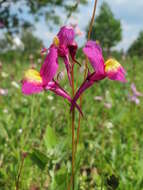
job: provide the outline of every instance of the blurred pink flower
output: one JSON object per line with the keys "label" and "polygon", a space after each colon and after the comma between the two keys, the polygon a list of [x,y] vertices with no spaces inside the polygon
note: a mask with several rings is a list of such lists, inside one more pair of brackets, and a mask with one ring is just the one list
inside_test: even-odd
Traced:
{"label": "blurred pink flower", "polygon": [[74,28],[75,34],[75,35],[80,36],[84,35],[83,34],[83,33],[80,29],[77,23],[71,23],[70,25]]}
{"label": "blurred pink flower", "polygon": [[104,107],[108,109],[110,109],[112,106],[113,105],[109,102],[105,102],[105,99],[101,96],[96,96],[95,95],[94,100],[101,102],[105,103],[104,104]]}
{"label": "blurred pink flower", "polygon": [[129,101],[133,102],[137,105],[141,104],[140,103],[140,99],[137,97],[143,97],[143,94],[141,92],[137,91],[136,86],[133,82],[131,85],[132,95],[127,96],[129,97]]}
{"label": "blurred pink flower", "polygon": [[108,109],[112,108],[112,104],[110,103],[105,102],[104,105],[104,107]]}
{"label": "blurred pink flower", "polygon": [[133,93],[133,95],[138,96],[143,96],[143,94],[141,92],[137,91],[136,86],[133,82],[131,85],[131,89]]}
{"label": "blurred pink flower", "polygon": [[133,95],[134,96],[129,96],[129,100],[132,102],[133,102],[137,105],[139,105],[140,101],[140,99]]}
{"label": "blurred pink flower", "polygon": [[96,96],[95,95],[94,100],[101,101],[103,100],[103,97],[101,96]]}
{"label": "blurred pink flower", "polygon": [[83,33],[78,26],[75,28],[75,34],[78,36],[82,36],[83,34]]}

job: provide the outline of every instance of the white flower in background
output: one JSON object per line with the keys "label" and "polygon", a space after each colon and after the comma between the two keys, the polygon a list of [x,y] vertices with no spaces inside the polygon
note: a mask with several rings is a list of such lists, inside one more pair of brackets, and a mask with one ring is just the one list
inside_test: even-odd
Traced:
{"label": "white flower in background", "polygon": [[7,78],[8,77],[8,73],[4,72],[1,72],[1,76],[4,78]]}
{"label": "white flower in background", "polygon": [[80,68],[80,73],[82,74],[85,70],[85,65],[82,65]]}
{"label": "white flower in background", "polygon": [[78,36],[83,36],[83,33],[77,25],[75,29],[75,34]]}
{"label": "white flower in background", "polygon": [[53,96],[49,95],[47,96],[48,100],[52,101],[54,99]]}
{"label": "white flower in background", "polygon": [[57,108],[54,106],[52,106],[51,109],[53,111]]}
{"label": "white flower in background", "polygon": [[84,72],[86,68],[85,63],[85,59],[83,62],[82,60],[82,65],[81,65],[79,70],[81,74],[82,73]]}
{"label": "white flower in background", "polygon": [[76,21],[75,18],[71,18],[70,21],[70,26],[74,28],[76,36],[77,35],[78,36],[82,36],[84,34],[83,31],[81,31],[78,25],[77,19]]}
{"label": "white flower in background", "polygon": [[25,98],[23,98],[22,101],[23,103],[27,103],[29,101]]}
{"label": "white flower in background", "polygon": [[22,129],[21,127],[18,131],[20,134],[24,131]]}
{"label": "white flower in background", "polygon": [[20,88],[20,86],[16,81],[12,81],[11,84],[12,86],[18,89]]}
{"label": "white flower in background", "polygon": [[8,109],[6,107],[3,111],[3,113],[8,113]]}
{"label": "white flower in background", "polygon": [[38,58],[37,63],[40,64],[42,63],[42,59],[40,58]]}
{"label": "white flower in background", "polygon": [[103,99],[103,97],[101,96],[96,96],[95,95],[94,100],[98,101],[102,101]]}
{"label": "white flower in background", "polygon": [[108,109],[112,108],[112,104],[108,102],[105,102],[104,105],[104,107]]}
{"label": "white flower in background", "polygon": [[105,123],[105,125],[108,129],[112,129],[113,127],[113,123],[108,121],[108,122]]}
{"label": "white flower in background", "polygon": [[24,49],[24,45],[18,36],[15,36],[13,39],[13,49],[21,48],[19,49],[23,50]]}
{"label": "white flower in background", "polygon": [[34,55],[32,54],[30,54],[29,57],[30,60],[33,60],[34,59]]}
{"label": "white flower in background", "polygon": [[8,89],[4,89],[0,88],[0,95],[4,96],[8,95]]}

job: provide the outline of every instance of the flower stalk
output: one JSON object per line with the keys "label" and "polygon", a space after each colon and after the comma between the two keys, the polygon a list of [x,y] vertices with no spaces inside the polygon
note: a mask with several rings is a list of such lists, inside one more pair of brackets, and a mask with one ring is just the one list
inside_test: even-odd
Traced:
{"label": "flower stalk", "polygon": [[27,153],[25,152],[23,153],[22,154],[22,158],[19,170],[16,182],[16,190],[19,190],[20,177],[21,177],[23,165],[24,165],[24,161],[27,155]]}
{"label": "flower stalk", "polygon": [[[72,190],[74,190],[74,183],[75,185],[74,180],[74,172],[75,158],[75,109],[73,109],[71,115],[72,113],[72,173],[71,178],[72,186]],[[71,74],[72,86],[72,95],[74,98],[74,62],[72,62]]]}
{"label": "flower stalk", "polygon": [[[96,9],[97,4],[97,0],[95,0],[94,5],[93,11],[90,23],[88,34],[88,40],[90,40],[90,38],[91,34],[94,21]],[[77,148],[79,141],[80,128],[81,120],[81,114],[79,114],[78,123],[77,134],[77,138],[75,146],[75,153],[76,155]],[[84,76],[84,81],[86,79],[88,68],[88,59],[86,55],[85,67]],[[80,99],[80,109],[82,106],[82,97],[83,97],[81,94]]]}

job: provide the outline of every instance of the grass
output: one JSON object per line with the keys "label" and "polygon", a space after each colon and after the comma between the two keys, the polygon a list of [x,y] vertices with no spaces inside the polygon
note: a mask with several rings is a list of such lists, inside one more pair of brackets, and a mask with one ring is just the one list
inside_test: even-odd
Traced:
{"label": "grass", "polygon": [[[7,62],[3,61],[3,67],[0,73],[0,88],[4,88],[8,89],[8,96],[0,96],[0,190],[14,190],[22,159],[22,154],[27,152],[22,170],[19,185],[19,190],[35,190],[36,188],[42,190],[62,190],[66,189],[68,178],[69,180],[71,169],[71,128],[69,108],[68,102],[50,92],[42,93],[38,95],[30,96],[25,96],[21,94],[20,82],[24,70],[29,67],[28,61],[17,61]],[[142,71],[143,61],[136,59],[128,59],[122,62],[127,71],[127,78],[128,82],[124,85],[117,82],[106,80],[102,81],[86,91],[83,97],[83,112],[85,116],[82,120],[81,124],[80,139],[76,160],[76,165],[75,190],[93,190],[97,189],[108,190],[125,190],[139,190],[143,189],[143,126],[142,118],[143,112],[143,100],[141,96],[140,100],[140,104],[136,105],[128,100],[128,94],[131,93],[130,85],[133,81],[136,85],[138,90],[143,92]],[[95,100],[95,96],[102,96],[104,101],[100,102]],[[111,109],[105,108],[104,102],[112,104]],[[65,78],[62,83],[68,90]],[[76,126],[77,128],[78,116],[76,111]],[[79,72],[77,68],[77,77],[79,77]]]}

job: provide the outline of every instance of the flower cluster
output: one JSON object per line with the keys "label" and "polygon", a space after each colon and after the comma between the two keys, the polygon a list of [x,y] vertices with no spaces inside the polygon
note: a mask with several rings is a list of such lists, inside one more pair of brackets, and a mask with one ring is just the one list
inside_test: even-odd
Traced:
{"label": "flower cluster", "polygon": [[33,93],[38,93],[44,90],[48,90],[52,91],[56,94],[63,97],[68,100],[71,104],[71,111],[74,106],[81,112],[79,107],[76,102],[80,96],[87,88],[91,87],[94,83],[99,81],[105,78],[108,78],[112,80],[116,80],[121,82],[125,82],[125,71],[121,65],[114,59],[109,59],[105,62],[102,54],[102,50],[99,44],[94,41],[88,41],[83,49],[84,54],[87,56],[93,68],[94,72],[89,71],[87,77],[77,91],[73,99],[71,97],[59,84],[57,80],[54,79],[58,71],[59,64],[58,61],[58,57],[62,58],[66,69],[70,85],[72,85],[71,76],[71,69],[72,65],[71,65],[69,57],[71,57],[73,64],[78,62],[75,58],[78,46],[75,40],[75,33],[72,27],[63,26],[60,30],[58,34],[54,37],[53,42],[47,51],[45,47],[41,53],[47,53],[44,61],[39,72],[34,69],[30,69],[26,71],[24,77],[22,81],[22,92],[26,95],[35,94]]}

